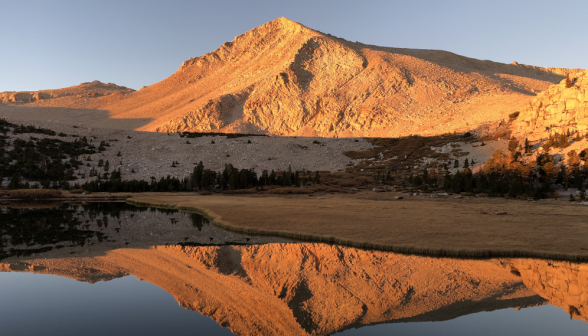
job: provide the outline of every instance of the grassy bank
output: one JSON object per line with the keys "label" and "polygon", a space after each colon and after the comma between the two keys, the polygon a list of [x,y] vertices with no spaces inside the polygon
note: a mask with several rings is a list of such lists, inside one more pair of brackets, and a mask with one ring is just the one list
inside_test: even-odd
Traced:
{"label": "grassy bank", "polygon": [[181,210],[202,213],[220,227],[241,233],[278,236],[309,241],[333,243],[361,248],[427,255],[476,258],[503,257],[527,257],[588,262],[588,207],[570,205],[562,201],[547,201],[533,202],[498,199],[437,199],[413,198],[395,201],[390,194],[376,197],[363,195],[329,195],[322,199],[305,196],[275,197],[203,196],[168,194],[140,194],[127,201],[133,204],[175,208]]}

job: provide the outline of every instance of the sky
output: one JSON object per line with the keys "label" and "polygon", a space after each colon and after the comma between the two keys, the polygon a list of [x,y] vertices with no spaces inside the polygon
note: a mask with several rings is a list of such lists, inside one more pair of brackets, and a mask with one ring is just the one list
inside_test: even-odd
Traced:
{"label": "sky", "polygon": [[39,0],[16,1],[0,0],[0,91],[17,91],[61,88],[95,80],[126,86],[135,89],[161,81],[175,72],[184,60],[213,51],[225,42],[255,27],[282,16],[316,30],[346,39],[379,46],[445,50],[469,57],[506,63],[516,62],[547,67],[588,68],[587,22],[588,0],[483,1],[425,0],[310,0],[285,1],[281,0],[204,0],[200,1],[172,0],[159,1],[93,0]]}

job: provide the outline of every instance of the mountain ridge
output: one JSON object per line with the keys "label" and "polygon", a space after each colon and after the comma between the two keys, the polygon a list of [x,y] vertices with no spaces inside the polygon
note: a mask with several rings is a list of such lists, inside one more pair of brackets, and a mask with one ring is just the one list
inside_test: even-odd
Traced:
{"label": "mountain ridge", "polygon": [[380,136],[393,137],[413,134],[432,135],[448,132],[472,130],[483,124],[499,121],[522,106],[537,93],[560,81],[575,69],[547,68],[476,60],[446,51],[381,47],[352,42],[317,31],[285,18],[278,18],[238,36],[212,52],[184,61],[176,72],[164,80],[134,92],[91,98],[73,96],[59,100],[36,100],[28,105],[107,110],[111,119],[151,119],[148,124],[137,129],[144,131],[173,132],[188,131],[264,133],[278,135],[342,137],[347,136]]}

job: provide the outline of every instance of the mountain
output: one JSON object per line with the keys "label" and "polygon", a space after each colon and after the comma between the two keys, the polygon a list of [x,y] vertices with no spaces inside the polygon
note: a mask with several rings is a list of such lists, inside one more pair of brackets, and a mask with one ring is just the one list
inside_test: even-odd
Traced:
{"label": "mountain", "polygon": [[349,41],[316,31],[284,18],[279,18],[238,36],[213,52],[185,61],[175,74],[162,81],[134,92],[92,98],[71,96],[66,99],[37,100],[26,104],[34,106],[105,110],[111,119],[133,119],[150,120],[138,130],[163,132],[201,131],[239,132],[332,137],[351,136],[401,136],[411,134],[436,134],[474,129],[482,124],[497,121],[518,110],[537,93],[560,81],[574,70],[499,63],[468,58],[444,51],[380,47]]}

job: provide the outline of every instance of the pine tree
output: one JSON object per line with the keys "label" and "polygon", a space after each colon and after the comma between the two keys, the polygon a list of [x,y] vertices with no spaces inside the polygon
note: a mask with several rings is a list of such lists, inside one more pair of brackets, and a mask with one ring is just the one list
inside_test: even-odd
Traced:
{"label": "pine tree", "polygon": [[559,137],[559,144],[558,142],[557,147],[562,148],[567,147],[567,138],[565,134],[563,132]]}
{"label": "pine tree", "polygon": [[260,180],[260,184],[265,185],[267,185],[269,182],[269,175],[267,170],[263,170],[262,173]]}
{"label": "pine tree", "polygon": [[455,158],[454,164],[454,168],[459,168],[459,161],[456,159]]}
{"label": "pine tree", "polygon": [[518,146],[518,142],[516,138],[513,135],[510,140],[508,146],[508,150],[512,153],[514,153],[516,150]]}
{"label": "pine tree", "polygon": [[291,168],[289,168],[287,172],[286,170],[283,174],[283,178],[284,186],[291,186],[292,184],[292,177]]}
{"label": "pine tree", "polygon": [[464,162],[463,168],[469,168],[469,162],[467,158],[466,158]]}
{"label": "pine tree", "polygon": [[527,138],[525,140],[525,154],[529,153],[529,142]]}
{"label": "pine tree", "polygon": [[104,171],[108,172],[110,167],[109,161],[107,160],[104,165]]}
{"label": "pine tree", "polygon": [[428,171],[426,167],[423,172],[422,179],[423,182],[426,186],[429,182]]}
{"label": "pine tree", "polygon": [[199,162],[199,163],[194,169],[193,173],[191,177],[192,181],[192,185],[197,188],[200,189],[202,185],[202,180],[204,168],[202,161]]}
{"label": "pine tree", "polygon": [[572,87],[573,86],[573,82],[570,77],[569,74],[566,77],[565,83],[565,87],[568,88]]}
{"label": "pine tree", "polygon": [[319,184],[321,184],[321,180],[320,178],[319,171],[316,171],[315,176],[315,178],[314,183]]}
{"label": "pine tree", "polygon": [[7,189],[18,189],[21,187],[20,180],[20,176],[18,173],[14,173],[11,178],[9,184],[8,183]]}

